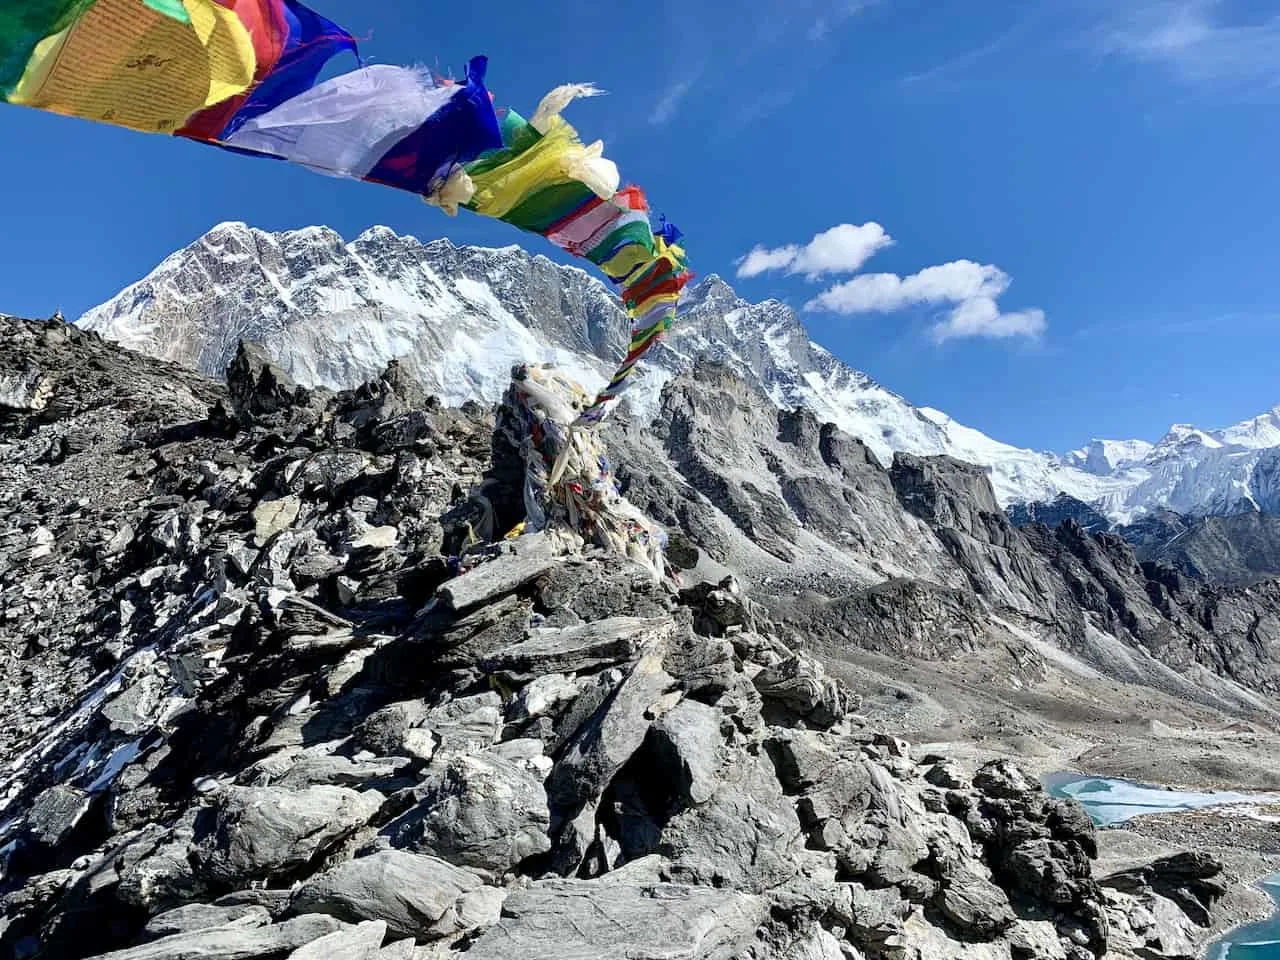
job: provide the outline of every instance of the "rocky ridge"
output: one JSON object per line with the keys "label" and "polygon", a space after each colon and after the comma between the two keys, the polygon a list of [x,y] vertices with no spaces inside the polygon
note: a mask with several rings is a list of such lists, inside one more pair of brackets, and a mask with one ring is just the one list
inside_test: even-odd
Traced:
{"label": "rocky ridge", "polygon": [[947,664],[982,649],[995,655],[1001,675],[1043,680],[1067,663],[1070,672],[1092,671],[1271,724],[1277,713],[1268,700],[1280,680],[1280,616],[1275,581],[1232,589],[1192,579],[1167,563],[1139,560],[1131,546],[1114,533],[1092,534],[1076,523],[1015,527],[1000,507],[982,469],[944,457],[921,458],[899,453],[886,470],[866,446],[805,410],[780,411],[722,366],[704,365],[667,387],[662,409],[652,423],[619,423],[610,435],[611,449],[624,465],[628,496],[656,519],[696,540],[704,557],[740,573],[794,640]]}
{"label": "rocky ridge", "polygon": [[[591,388],[602,385],[625,350],[628,320],[607,287],[593,275],[511,247],[484,249],[397,235],[386,227],[373,227],[348,243],[324,226],[271,234],[240,223],[223,223],[162,262],[149,275],[83,316],[79,323],[133,349],[191,365],[219,378],[242,338],[257,342],[296,379],[311,386],[351,388],[375,376],[394,358],[446,403],[498,401],[512,363],[550,361],[570,370]],[[984,467],[1002,504],[1050,501],[1063,492],[1087,502],[1119,523],[1159,507],[1187,513],[1231,513],[1246,509],[1280,514],[1280,413],[1274,411],[1219,432],[1176,426],[1158,443],[1099,441],[1064,457],[1002,443],[935,410],[916,406],[813,342],[795,311],[777,299],[751,304],[713,274],[685,291],[680,321],[665,342],[648,357],[628,397],[639,415],[649,417],[660,407],[662,385],[706,359],[723,364],[782,409],[803,406],[865,443],[884,464],[898,451],[919,456],[948,455]]]}
{"label": "rocky ridge", "polygon": [[[7,544],[5,598],[43,583],[53,597],[4,620],[14,709],[38,719],[6,745],[2,948],[9,957],[216,958],[495,957],[870,958],[1191,957],[1221,893],[1220,866],[1208,858],[1154,859],[1102,877],[1092,871],[1098,838],[1079,806],[1047,797],[1035,781],[1007,760],[970,764],[919,752],[859,714],[859,695],[831,677],[733,577],[660,584],[611,557],[556,555],[539,536],[476,545],[468,493],[484,478],[489,496],[518,480],[487,410],[441,408],[397,369],[340,395],[300,388],[250,348],[231,364],[229,390],[139,358],[72,328],[5,320],[0,417],[7,514],[28,519],[21,542]],[[795,447],[779,476],[815,452],[873,507],[892,488],[906,505],[894,528],[867,527],[860,550],[902,531],[957,530],[937,566],[991,549],[1002,516],[989,493],[961,511],[983,479],[949,462],[901,460],[888,475],[850,439],[801,417],[779,425]],[[673,463],[677,481],[726,496],[699,441],[721,426],[694,415],[706,384],[672,385],[664,443],[700,450]],[[703,563],[695,520],[728,538],[733,514],[692,496],[684,561],[693,571]],[[853,605],[886,643],[906,640],[892,609],[911,595],[891,592]],[[760,531],[764,557],[781,513],[761,519],[762,492],[724,505]],[[632,498],[676,481],[658,472],[631,480]],[[793,489],[797,511],[824,491],[817,481]],[[742,389],[715,374],[713,400]],[[46,501],[11,496],[40,489]]]}

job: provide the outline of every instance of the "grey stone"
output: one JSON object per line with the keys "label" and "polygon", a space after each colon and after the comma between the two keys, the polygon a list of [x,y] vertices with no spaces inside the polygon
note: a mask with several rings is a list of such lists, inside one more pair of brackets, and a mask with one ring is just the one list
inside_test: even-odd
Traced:
{"label": "grey stone", "polygon": [[27,826],[35,840],[46,846],[55,847],[71,834],[91,807],[94,798],[78,788],[59,784],[44,791],[37,797],[27,816]]}
{"label": "grey stone", "polygon": [[1097,829],[1084,806],[1077,801],[1061,799],[1052,799],[1047,801],[1048,825],[1056,839],[1065,840],[1075,840],[1091,858],[1096,858],[1098,853],[1097,842]]}
{"label": "grey stone", "polygon": [[1008,898],[1003,890],[990,881],[967,869],[957,869],[948,872],[934,901],[943,915],[968,934],[991,939],[1005,930],[1017,920]]}
{"label": "grey stone", "polygon": [[782,792],[768,759],[746,756],[725,772],[710,801],[677,814],[662,830],[658,851],[671,862],[671,879],[760,893],[775,887],[799,873],[804,844],[804,835],[791,805]]}
{"label": "grey stone", "polygon": [[224,895],[213,901],[214,906],[260,907],[268,912],[273,919],[278,919],[288,908],[291,897],[289,890],[259,888],[240,890]]}
{"label": "grey stone", "polygon": [[549,828],[550,818],[544,784],[524,766],[488,752],[474,755],[452,754],[436,757],[413,796],[418,804],[385,828],[383,832],[395,846],[444,857],[453,862],[503,875],[529,857],[550,850]]}
{"label": "grey stone", "polygon": [[527,720],[544,716],[559,714],[579,695],[581,687],[575,680],[560,674],[551,673],[535,678],[522,688],[508,709],[508,718],[513,721]]}
{"label": "grey stone", "polygon": [[210,835],[198,843],[192,852],[199,871],[217,882],[231,885],[253,878],[273,876],[301,867],[365,824],[380,808],[384,798],[375,791],[361,793],[342,787],[314,786],[296,791],[274,787],[230,787],[214,801],[216,824]]}
{"label": "grey stone", "polygon": [[519,680],[549,673],[574,673],[627,663],[635,659],[646,645],[670,632],[671,620],[657,618],[616,617],[575,627],[531,630],[523,642],[504,647],[484,658],[480,665],[485,672]]}
{"label": "grey stone", "polygon": [[536,557],[503,556],[483,564],[441,586],[438,591],[439,598],[452,609],[460,612],[517,590],[553,569],[558,561],[552,558]]}
{"label": "grey stone", "polygon": [[191,845],[194,835],[195,811],[188,811],[172,829],[163,832],[158,826],[143,830],[116,852],[116,874],[118,878],[118,896],[125,903],[155,912],[198,897],[204,891],[205,883],[198,878],[191,862]]}
{"label": "grey stone", "polygon": [[974,776],[973,783],[975,788],[991,796],[1003,799],[1020,799],[1030,794],[1042,794],[1042,788],[1038,781],[1024,772],[1015,763],[1005,760],[994,760],[983,765]]}
{"label": "grey stone", "polygon": [[424,940],[452,936],[476,922],[474,917],[462,918],[467,912],[466,899],[481,890],[481,882],[475,875],[436,858],[399,850],[385,850],[344,863],[307,881],[295,892],[292,903],[294,911],[328,914],[348,922],[371,920],[385,921],[390,935]]}
{"label": "grey stone", "polygon": [[[315,785],[349,786],[355,787],[393,778],[407,770],[411,761],[402,757],[384,757],[371,760],[356,760],[343,756],[327,755],[323,756],[302,756],[287,764],[273,764],[270,757],[250,768],[250,784],[262,786],[276,786],[295,790]],[[281,751],[286,757],[293,751]]]}
{"label": "grey stone", "polygon": [[568,810],[596,800],[615,775],[643,743],[653,718],[651,711],[675,682],[661,667],[661,656],[651,652],[636,663],[627,677],[614,693],[578,732],[566,748],[548,782],[548,794],[556,807]]}
{"label": "grey stone", "polygon": [[362,922],[352,927],[335,931],[297,949],[289,956],[289,960],[369,960],[380,955],[382,943],[387,933],[387,924],[379,920]]}
{"label": "grey stone", "polygon": [[904,920],[910,911],[910,904],[902,899],[894,887],[870,890],[857,883],[841,883],[838,889],[838,897],[831,911],[850,933],[854,941],[872,947],[881,947],[902,931]]}
{"label": "grey stone", "polygon": [[458,698],[429,711],[423,725],[429,728],[438,740],[440,749],[448,751],[471,752],[484,749],[492,745],[500,738],[503,721],[503,705],[501,696],[493,691],[472,696]]}
{"label": "grey stone", "polygon": [[848,960],[848,955],[843,948],[849,945],[843,944],[822,927],[818,927],[793,943],[781,957],[781,960]]}
{"label": "grey stone", "polygon": [[329,916],[309,915],[298,917],[276,925],[256,928],[240,926],[229,926],[210,928],[163,938],[139,946],[97,955],[89,960],[254,960],[287,956],[291,951],[340,929],[340,923]]}
{"label": "grey stone", "polygon": [[228,389],[233,407],[240,415],[249,418],[274,414],[287,410],[297,404],[306,404],[310,395],[308,391],[298,386],[289,375],[271,361],[264,350],[256,344],[240,341],[236,352],[225,369]]}
{"label": "grey stone", "polygon": [[234,925],[248,927],[266,926],[272,922],[272,915],[266,908],[256,905],[230,905],[220,906],[211,904],[193,903],[164,912],[150,919],[143,930],[150,937],[161,937],[194,932],[204,929]]}
{"label": "grey stone", "polygon": [[710,799],[716,790],[719,780],[722,714],[717,709],[686,698],[658,720],[653,729],[659,751],[667,758],[669,780],[677,789],[685,804],[701,804]]}
{"label": "grey stone", "polygon": [[363,719],[354,730],[355,737],[362,746],[379,756],[403,755],[405,739],[408,731],[424,723],[429,712],[426,704],[419,699],[390,704],[375,711]]}
{"label": "grey stone", "polygon": [[278,499],[264,501],[254,509],[253,514],[255,540],[260,547],[270,538],[293,524],[298,518],[301,508],[301,499],[295,495],[290,494]]}
{"label": "grey stone", "polygon": [[884,748],[891,757],[906,759],[910,759],[911,754],[909,742],[897,737],[882,733],[876,733],[873,738],[873,743]]}
{"label": "grey stone", "polygon": [[962,789],[966,784],[958,765],[952,762],[944,761],[933,765],[926,772],[924,778],[929,784],[945,789]]}
{"label": "grey stone", "polygon": [[827,676],[821,664],[807,654],[797,653],[780,663],[765,668],[753,678],[753,682],[766,702],[773,702],[819,727],[827,728],[842,720],[853,707],[853,701],[842,689],[837,681]]}
{"label": "grey stone", "polygon": [[511,894],[504,905],[502,918],[478,937],[467,952],[468,960],[660,960],[735,960],[749,947],[768,912],[766,900],[737,892],[668,884],[637,886],[574,881],[543,881]]}

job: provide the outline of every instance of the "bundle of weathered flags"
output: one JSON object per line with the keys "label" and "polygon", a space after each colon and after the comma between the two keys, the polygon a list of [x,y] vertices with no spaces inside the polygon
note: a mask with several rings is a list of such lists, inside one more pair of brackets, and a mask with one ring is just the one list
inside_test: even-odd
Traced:
{"label": "bundle of weathered flags", "polygon": [[664,222],[654,230],[645,196],[637,186],[624,187],[598,141],[586,146],[560,113],[574,98],[599,93],[589,85],[568,84],[549,93],[528,121],[512,110],[498,111],[485,84],[486,58],[473,58],[461,83],[406,66],[366,65],[322,81],[320,75],[337,54],[358,51],[350,33],[294,0],[0,0],[0,98],[7,102],[148,132],[180,136],[248,154],[284,159],[327,174],[380,183],[415,193],[452,214],[460,207],[542,235],[562,249],[596,263],[616,286],[633,323],[630,350],[607,388],[578,413],[578,426],[598,423],[627,383],[637,361],[673,322],[680,293],[690,277],[678,230]]}

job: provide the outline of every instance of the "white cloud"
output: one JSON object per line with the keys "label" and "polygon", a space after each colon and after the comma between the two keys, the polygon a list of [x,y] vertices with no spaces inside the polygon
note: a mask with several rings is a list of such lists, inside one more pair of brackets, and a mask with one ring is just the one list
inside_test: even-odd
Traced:
{"label": "white cloud", "polygon": [[894,242],[881,225],[873,221],[862,225],[840,224],[814,236],[810,242],[802,246],[793,244],[771,249],[758,245],[738,261],[737,277],[749,278],[774,270],[785,270],[790,274],[801,274],[812,280],[831,274],[854,273],[874,255]]}
{"label": "white cloud", "polygon": [[949,314],[931,328],[932,338],[939,343],[955,339],[979,337],[999,339],[1040,336],[1048,328],[1044,311],[1037,309],[1002,313],[997,301],[1009,288],[1012,279],[998,267],[960,260],[925,269],[907,277],[886,273],[860,275],[832,287],[806,303],[806,310],[825,311],[847,315],[873,312],[888,313],[914,306],[954,305]]}
{"label": "white cloud", "polygon": [[1280,84],[1280,16],[1274,15],[1252,21],[1230,22],[1225,17],[1221,0],[1149,0],[1125,6],[1110,17],[1097,32],[1104,53],[1126,56],[1137,61],[1163,65],[1175,71],[1185,82],[1250,89],[1273,88]]}
{"label": "white cloud", "polygon": [[845,314],[872,312],[891,312],[915,305],[965,302],[977,298],[995,299],[1006,291],[1011,279],[999,268],[966,260],[961,260],[931,267],[904,278],[892,273],[864,274],[830,288],[807,303],[805,309],[822,310]]}
{"label": "white cloud", "polygon": [[742,278],[751,278],[769,271],[788,268],[794,261],[800,248],[794,244],[770,250],[758,245],[737,261],[737,277]]}
{"label": "white cloud", "polygon": [[928,267],[906,277],[893,273],[856,273],[872,256],[895,242],[879,223],[873,221],[862,225],[840,224],[814,236],[806,245],[793,244],[772,248],[757,245],[737,262],[737,277],[748,278],[780,270],[813,281],[836,274],[858,274],[828,288],[805,303],[805,310],[843,314],[890,313],[917,306],[950,307],[949,312],[932,326],[931,335],[936,342],[977,337],[1002,339],[1040,336],[1048,328],[1044,311],[1035,309],[1004,313],[997,302],[1008,290],[1012,281],[1007,273],[993,265],[961,260]]}
{"label": "white cloud", "polygon": [[953,339],[976,337],[1003,339],[1015,337],[1037,337],[1043,334],[1047,328],[1045,313],[1039,309],[1002,313],[995,300],[983,296],[963,302],[945,319],[933,325],[931,332],[935,341],[940,343]]}

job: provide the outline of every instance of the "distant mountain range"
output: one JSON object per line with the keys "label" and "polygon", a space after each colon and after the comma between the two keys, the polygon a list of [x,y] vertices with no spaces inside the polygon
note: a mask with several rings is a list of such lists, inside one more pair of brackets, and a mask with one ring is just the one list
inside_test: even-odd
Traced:
{"label": "distant mountain range", "polygon": [[[496,400],[508,382],[511,365],[523,361],[555,362],[592,387],[602,384],[627,342],[627,319],[606,284],[585,272],[511,246],[499,249],[455,246],[446,239],[424,242],[375,226],[349,243],[325,226],[272,234],[238,223],[225,223],[163,261],[152,273],[79,319],[80,325],[146,354],[221,375],[241,339],[256,341],[301,383],[349,388],[379,373],[393,357],[448,403]],[[628,399],[638,416],[654,413],[662,385],[703,358],[722,362],[781,407],[805,407],[860,439],[887,465],[895,452],[950,456],[984,467],[1002,505],[1045,505],[1065,494],[1112,522],[1124,523],[1161,510],[1193,515],[1280,513],[1280,407],[1221,431],[1177,424],[1158,442],[1097,440],[1064,456],[1006,445],[933,409],[917,407],[813,342],[793,309],[776,300],[750,304],[714,274],[687,291],[680,324],[653,355]]]}

